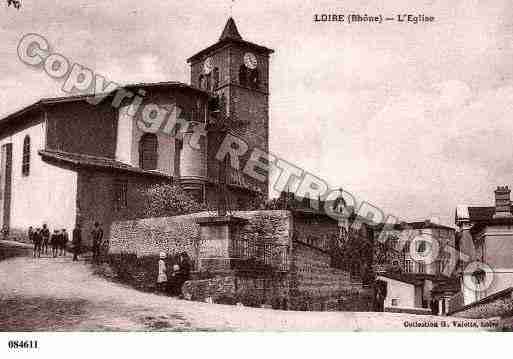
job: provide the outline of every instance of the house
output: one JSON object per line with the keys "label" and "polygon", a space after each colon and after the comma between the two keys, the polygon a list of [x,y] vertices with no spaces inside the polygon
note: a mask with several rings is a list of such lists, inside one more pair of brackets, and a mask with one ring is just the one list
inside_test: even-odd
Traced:
{"label": "house", "polygon": [[423,307],[423,290],[424,284],[422,280],[413,275],[394,272],[386,272],[377,275],[377,280],[386,283],[386,294],[384,302],[384,311],[395,312],[420,313],[425,313],[430,312],[430,309]]}
{"label": "house", "polygon": [[[225,135],[229,133],[241,139],[251,148],[257,147],[268,153],[269,121],[269,56],[274,50],[243,40],[233,19],[230,18],[217,42],[194,55],[187,60],[191,68],[191,84],[168,81],[127,85],[107,95],[97,104],[93,95],[79,95],[61,98],[44,98],[0,120],[0,227],[15,232],[25,233],[29,226],[40,226],[45,222],[52,228],[66,228],[70,230],[79,222],[87,232],[95,221],[100,221],[106,231],[113,220],[127,218],[140,206],[139,191],[159,183],[178,183],[199,202],[214,206],[218,202],[220,163],[216,156]],[[228,168],[227,189],[232,207],[237,208],[257,196],[268,197],[268,173],[261,173],[259,179],[252,178],[241,171]],[[168,115],[160,128],[153,128],[146,120],[159,110]],[[200,137],[195,147],[191,145],[196,128],[205,127],[205,134]],[[133,96],[119,96],[121,91],[128,92]],[[240,158],[243,165],[248,160],[247,156]],[[223,122],[222,131],[215,125]]]}
{"label": "house", "polygon": [[[374,258],[375,270],[392,289],[393,295],[389,300],[388,306],[395,307],[399,305],[392,305],[391,299],[396,303],[403,303],[407,306],[413,303],[416,308],[428,308],[439,314],[446,314],[448,310],[448,298],[453,295],[453,291],[448,292],[448,288],[452,288],[446,283],[452,283],[454,278],[450,252],[456,245],[454,228],[434,223],[429,220],[424,221],[406,222],[399,223],[386,230],[385,237],[381,232],[383,228],[375,230],[375,247]],[[412,303],[412,298],[416,299]]]}
{"label": "house", "polygon": [[499,186],[494,192],[495,206],[474,206],[458,205],[455,212],[455,223],[458,228],[457,239],[459,249],[461,253],[460,274],[461,294],[463,299],[461,304],[468,305],[485,299],[495,294],[513,287],[513,216],[510,195],[511,191],[508,186]]}

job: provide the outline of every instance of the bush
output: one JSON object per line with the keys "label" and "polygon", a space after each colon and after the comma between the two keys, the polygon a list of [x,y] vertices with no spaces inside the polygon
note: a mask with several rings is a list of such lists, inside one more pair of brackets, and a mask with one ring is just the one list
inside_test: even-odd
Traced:
{"label": "bush", "polygon": [[146,217],[153,217],[174,216],[198,212],[206,210],[206,206],[197,202],[184,191],[180,186],[172,184],[158,184],[147,189],[141,190],[144,203],[143,215]]}
{"label": "bush", "polygon": [[263,302],[262,298],[261,298],[257,295],[250,292],[243,292],[245,293],[238,294],[236,297],[236,303],[241,302],[244,306],[253,307],[259,307]]}
{"label": "bush", "polygon": [[234,296],[226,294],[224,294],[216,298],[215,303],[231,305],[235,305],[235,304],[240,301]]}
{"label": "bush", "polygon": [[[112,270],[117,280],[136,288],[145,291],[154,291],[158,274],[158,266],[159,256],[154,255],[139,257],[134,253],[117,253],[115,254],[109,254],[107,258],[107,263]],[[166,266],[170,268],[172,259],[166,259]]]}

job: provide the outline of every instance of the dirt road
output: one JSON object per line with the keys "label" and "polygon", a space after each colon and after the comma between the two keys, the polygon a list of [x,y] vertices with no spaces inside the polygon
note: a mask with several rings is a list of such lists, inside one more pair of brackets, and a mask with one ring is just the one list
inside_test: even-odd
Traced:
{"label": "dirt road", "polygon": [[438,317],[387,313],[341,312],[304,312],[282,311],[202,303],[179,300],[169,297],[141,292],[94,275],[92,267],[84,262],[72,262],[70,256],[57,258],[43,257],[39,259],[30,257],[30,247],[0,240],[0,271],[0,331],[146,331],[153,330],[176,331],[192,331],[291,330],[412,330],[405,327],[404,323],[438,323],[444,319],[451,327],[454,319]]}

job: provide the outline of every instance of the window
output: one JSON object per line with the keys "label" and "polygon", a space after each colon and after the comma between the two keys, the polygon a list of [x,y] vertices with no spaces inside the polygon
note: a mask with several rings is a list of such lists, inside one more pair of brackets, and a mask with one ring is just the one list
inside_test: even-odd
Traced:
{"label": "window", "polygon": [[246,68],[245,65],[241,65],[239,69],[239,84],[242,86],[246,86],[247,84]]}
{"label": "window", "polygon": [[395,307],[397,307],[399,304],[399,299],[395,298],[394,297],[391,301],[391,305]]}
{"label": "window", "polygon": [[22,166],[22,175],[24,176],[28,176],[30,171],[30,138],[27,134],[24,139],[23,145]]}
{"label": "window", "polygon": [[404,243],[403,252],[405,254],[409,254],[410,250],[410,241],[408,241]]}
{"label": "window", "polygon": [[154,170],[157,168],[158,152],[158,140],[156,134],[146,133],[141,138],[139,144],[139,165],[141,169],[148,170]]}
{"label": "window", "polygon": [[437,272],[438,274],[442,274],[444,270],[445,266],[445,264],[443,260],[444,259],[437,261]]}
{"label": "window", "polygon": [[418,272],[421,273],[425,273],[426,271],[425,263],[421,262],[418,262]]}
{"label": "window", "polygon": [[213,90],[216,90],[219,86],[219,72],[218,68],[214,68],[213,71]]}
{"label": "window", "polygon": [[423,240],[421,241],[417,241],[417,253],[423,253],[425,252],[427,248],[427,244],[425,240],[424,242]]}
{"label": "window", "polygon": [[199,88],[203,89],[205,88],[204,77],[205,76],[201,75],[200,74],[198,82]]}
{"label": "window", "polygon": [[409,273],[413,272],[413,262],[410,260],[406,260],[405,263],[405,272]]}
{"label": "window", "polygon": [[127,196],[128,184],[126,180],[117,180],[114,184],[114,206],[116,210],[119,210],[127,207],[128,203],[127,202]]}

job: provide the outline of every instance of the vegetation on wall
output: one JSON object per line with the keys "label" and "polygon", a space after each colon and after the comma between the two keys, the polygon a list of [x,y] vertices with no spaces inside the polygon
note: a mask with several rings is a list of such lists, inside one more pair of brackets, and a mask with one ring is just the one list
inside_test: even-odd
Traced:
{"label": "vegetation on wall", "polygon": [[207,210],[206,206],[197,202],[184,191],[179,185],[171,184],[158,184],[146,189],[141,189],[142,200],[144,201],[143,208],[143,217],[154,217],[173,216],[193,213]]}

